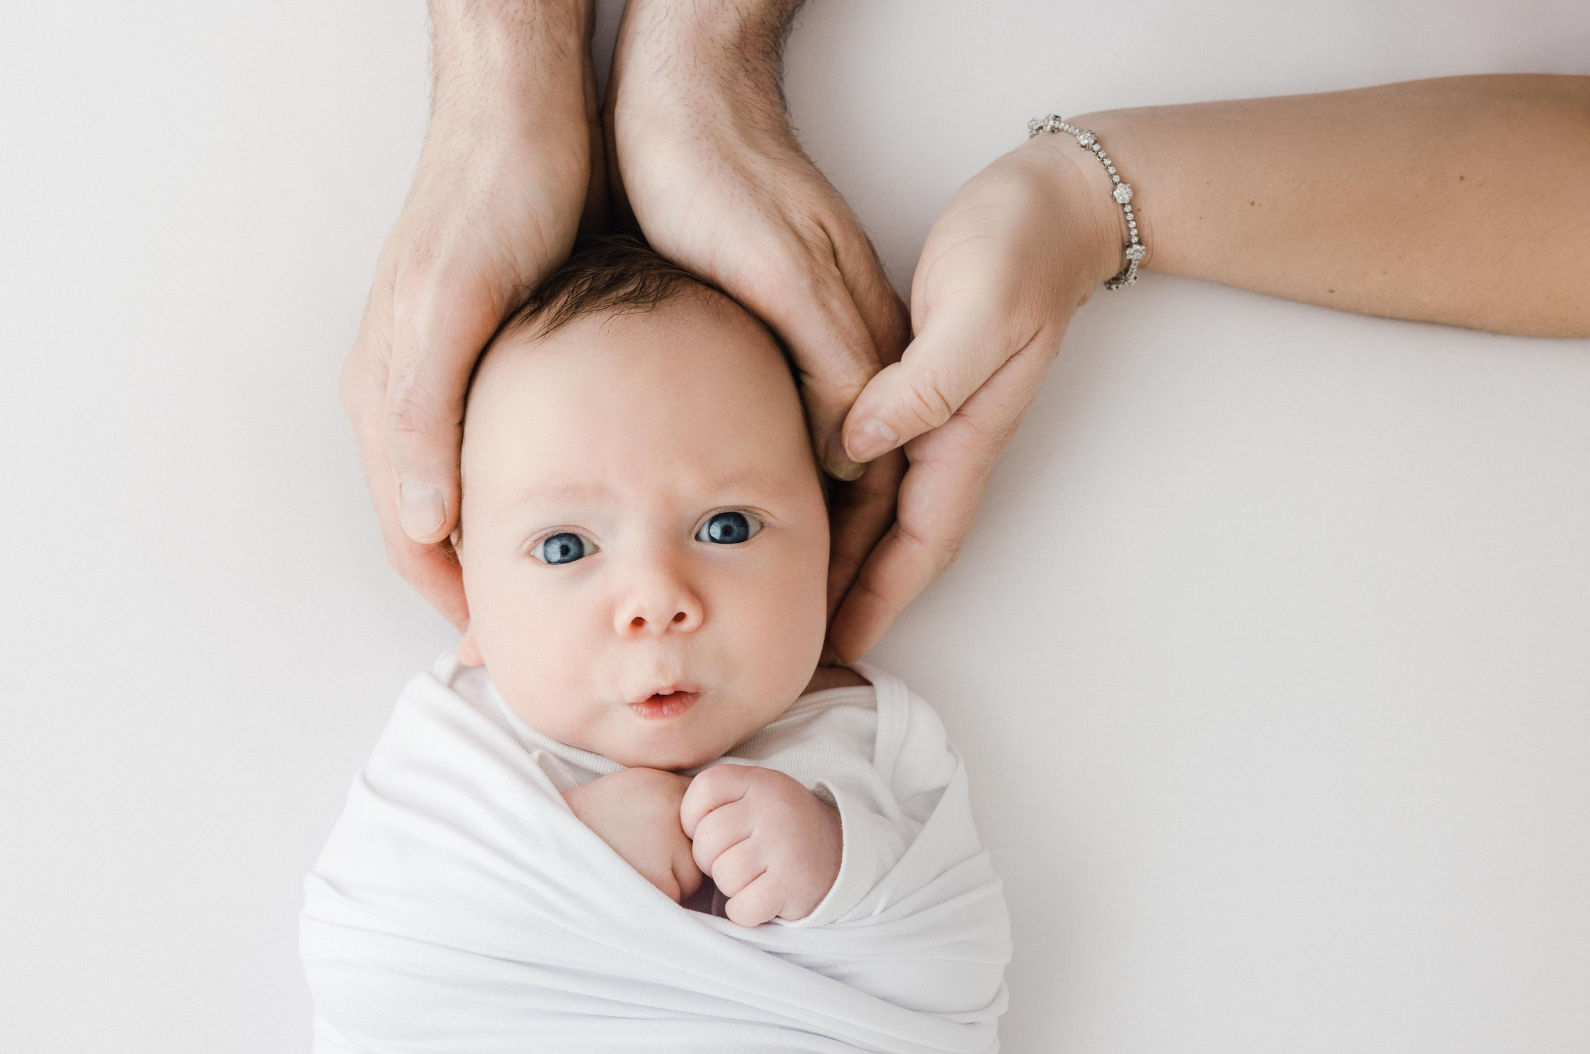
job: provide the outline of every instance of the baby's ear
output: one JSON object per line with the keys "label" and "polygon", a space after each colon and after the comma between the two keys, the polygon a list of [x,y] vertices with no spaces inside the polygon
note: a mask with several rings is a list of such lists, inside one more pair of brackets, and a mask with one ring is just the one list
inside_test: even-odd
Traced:
{"label": "baby's ear", "polygon": [[[469,666],[483,666],[484,662],[471,623],[465,630],[457,649],[459,660]],[[448,540],[456,557],[462,534],[462,526],[460,521],[455,527]]]}
{"label": "baby's ear", "polygon": [[484,665],[483,659],[471,625],[465,629],[457,651],[460,661],[469,666],[480,666]]}

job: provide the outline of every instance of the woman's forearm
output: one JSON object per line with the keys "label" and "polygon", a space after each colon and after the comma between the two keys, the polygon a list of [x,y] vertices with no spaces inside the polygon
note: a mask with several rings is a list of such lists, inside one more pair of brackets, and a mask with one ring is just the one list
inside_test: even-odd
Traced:
{"label": "woman's forearm", "polygon": [[1343,92],[1102,112],[1070,119],[1095,130],[1138,195],[1134,204],[1149,252],[1145,267],[1351,311],[1544,336],[1590,336],[1590,76],[1492,75],[1416,81]]}

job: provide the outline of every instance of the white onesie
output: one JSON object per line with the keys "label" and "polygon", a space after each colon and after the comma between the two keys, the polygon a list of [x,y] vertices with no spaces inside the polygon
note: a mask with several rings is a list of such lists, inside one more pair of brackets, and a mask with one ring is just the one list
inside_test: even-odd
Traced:
{"label": "white onesie", "polygon": [[936,713],[897,678],[867,665],[854,667],[872,684],[804,695],[769,725],[714,762],[762,765],[785,772],[839,808],[843,831],[842,863],[832,890],[807,918],[742,928],[721,916],[722,897],[710,889],[685,911],[650,884],[572,815],[561,793],[623,767],[607,758],[553,741],[530,728],[507,707],[483,669],[464,666],[451,653],[406,687],[307,884],[300,943],[316,1008],[316,1054],[506,1054],[541,1048],[570,1053],[731,1051],[827,1054],[857,1050],[907,1054],[987,1054],[998,1049],[997,1022],[1008,1000],[1002,974],[1010,956],[1009,919],[1001,888],[973,826],[964,768]]}
{"label": "white onesie", "polygon": [[[842,917],[894,867],[921,828],[958,765],[938,715],[897,677],[860,663],[854,668],[872,684],[828,689],[803,695],[768,725],[708,765],[681,771],[687,777],[721,763],[754,764],[784,772],[839,809],[844,832],[841,869],[829,894],[801,921],[772,920],[780,925],[822,925]],[[449,673],[453,691],[495,711],[520,740],[560,793],[624,768],[606,757],[555,741],[523,723],[501,697],[484,668],[454,665],[444,656],[437,673]],[[723,899],[709,881],[686,906],[723,917]]]}

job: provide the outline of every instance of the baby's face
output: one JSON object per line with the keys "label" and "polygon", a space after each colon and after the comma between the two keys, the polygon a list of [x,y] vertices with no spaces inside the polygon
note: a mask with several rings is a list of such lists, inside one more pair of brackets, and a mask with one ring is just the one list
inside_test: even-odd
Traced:
{"label": "baby's face", "polygon": [[816,666],[825,630],[825,581],[829,539],[826,509],[789,367],[767,333],[744,312],[720,297],[691,293],[649,312],[580,318],[540,340],[516,338],[487,357],[471,393],[462,458],[464,486],[459,553],[472,622],[459,651],[466,662],[484,662],[503,697],[527,724],[550,737],[630,765],[684,770],[712,760],[772,720],[800,694]]}

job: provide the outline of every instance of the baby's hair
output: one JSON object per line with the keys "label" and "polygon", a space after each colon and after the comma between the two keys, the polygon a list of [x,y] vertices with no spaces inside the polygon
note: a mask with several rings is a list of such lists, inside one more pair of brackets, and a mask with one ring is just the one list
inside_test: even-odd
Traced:
{"label": "baby's hair", "polygon": [[[641,240],[626,234],[602,234],[580,240],[565,263],[526,296],[521,305],[506,319],[484,351],[488,353],[503,340],[526,332],[535,339],[541,339],[581,317],[650,311],[669,301],[688,295],[716,296],[739,308],[733,298],[709,281],[663,258]],[[768,333],[783,354],[798,391],[801,384],[800,372],[778,336]],[[475,367],[476,375],[486,356],[484,352]],[[820,472],[827,493],[828,477]]]}
{"label": "baby's hair", "polygon": [[[567,261],[536,288],[529,292],[521,305],[505,320],[477,362],[469,384],[471,391],[487,354],[503,340],[524,333],[538,340],[582,317],[650,311],[671,300],[690,295],[715,294],[734,304],[734,300],[712,283],[664,259],[639,239],[625,234],[603,234],[579,240]],[[769,334],[784,355],[798,391],[800,374],[776,335]],[[832,483],[819,467],[817,473],[826,500],[833,497]],[[461,519],[451,539],[455,547],[463,535]]]}
{"label": "baby's hair", "polygon": [[694,292],[720,292],[711,283],[670,262],[630,235],[611,234],[590,237],[578,243],[566,263],[528,294],[521,306],[506,320],[497,335],[497,340],[531,327],[537,339],[543,337],[586,315],[607,315],[651,310],[670,300]]}

